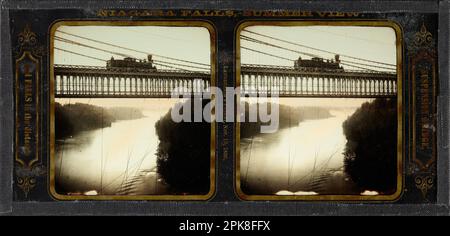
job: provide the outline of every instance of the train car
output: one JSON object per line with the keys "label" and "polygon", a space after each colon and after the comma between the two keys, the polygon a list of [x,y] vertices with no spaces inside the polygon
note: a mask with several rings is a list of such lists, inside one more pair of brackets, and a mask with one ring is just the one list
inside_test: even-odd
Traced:
{"label": "train car", "polygon": [[140,60],[133,58],[127,57],[122,60],[118,59],[114,59],[114,57],[107,61],[106,66],[107,69],[117,71],[131,71],[129,72],[136,71],[156,71],[156,67],[153,64],[152,55],[148,55],[147,60],[146,59],[142,60]]}
{"label": "train car", "polygon": [[344,71],[343,67],[341,66],[340,65],[340,59],[339,55],[335,55],[335,59],[333,60],[325,60],[322,58],[314,57],[309,60],[307,59],[302,59],[300,56],[299,59],[294,62],[294,68],[298,70],[309,71],[327,71],[331,70],[340,71]]}

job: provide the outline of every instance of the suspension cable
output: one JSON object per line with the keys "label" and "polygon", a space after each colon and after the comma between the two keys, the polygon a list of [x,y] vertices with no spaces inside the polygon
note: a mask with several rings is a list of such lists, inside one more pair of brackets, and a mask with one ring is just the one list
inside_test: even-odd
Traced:
{"label": "suspension cable", "polygon": [[277,58],[285,60],[292,62],[296,60],[294,60],[284,57],[279,56],[272,54],[268,53],[253,49],[247,47],[241,46],[241,48],[246,50],[258,53],[265,55],[271,56]]}
{"label": "suspension cable", "polygon": [[309,49],[318,51],[335,55],[338,54],[342,56],[350,58],[356,60],[374,63],[383,65],[396,67],[396,65],[382,62],[372,60],[361,58],[356,57],[344,54],[342,54],[321,49],[293,42],[270,36],[263,34],[258,33],[248,30],[243,29],[245,30],[242,31],[252,34],[271,39],[286,43],[297,46],[302,47]]}
{"label": "suspension cable", "polygon": [[57,50],[72,54],[88,58],[104,62],[108,61],[100,58],[99,58],[79,53],[68,50],[62,49],[63,48],[53,47]]}
{"label": "suspension cable", "polygon": [[55,32],[57,32],[75,37],[93,42],[94,42],[110,46],[126,50],[144,54],[149,55],[149,54],[155,56],[160,57],[164,59],[166,59],[183,62],[187,63],[194,64],[202,66],[210,67],[210,65],[208,64],[197,62],[180,59],[169,57],[152,53],[134,49],[125,47],[118,45],[105,42],[98,40],[77,35],[58,30]]}
{"label": "suspension cable", "polygon": [[[86,47],[92,49],[97,50],[111,54],[115,55],[119,55],[119,56],[132,58],[136,59],[138,59],[130,55],[112,51],[110,50],[103,49],[98,47],[92,46],[78,42],[71,40],[55,36],[55,39],[62,42],[73,44],[79,46]],[[162,61],[158,60],[154,60],[154,61],[158,61],[161,63],[166,63],[168,64],[180,66],[187,67],[195,69],[207,70],[210,68],[205,68],[189,65],[180,64],[172,62]]]}
{"label": "suspension cable", "polygon": [[[104,62],[106,62],[108,61],[100,58],[94,57],[87,55],[79,53],[73,51],[60,48],[56,47],[54,48],[57,50],[59,50],[68,53],[84,57],[92,59],[97,60]],[[193,71],[178,67],[174,66],[169,65],[171,64],[165,64],[168,62],[153,62],[153,64],[161,66],[168,68],[184,71],[190,72],[194,72]]]}
{"label": "suspension cable", "polygon": [[[309,53],[304,52],[288,48],[273,44],[269,43],[259,40],[251,38],[247,36],[241,36],[242,39],[248,41],[268,46],[288,51],[304,55],[311,57],[321,58],[321,57],[315,54]],[[365,67],[361,67],[363,66],[367,66],[380,69],[394,70],[396,69],[381,66],[364,64],[362,63],[353,62],[345,60],[341,60],[342,64],[348,65],[351,64],[356,65],[360,65],[358,66],[354,66],[352,67],[370,70],[374,70],[369,68]]]}

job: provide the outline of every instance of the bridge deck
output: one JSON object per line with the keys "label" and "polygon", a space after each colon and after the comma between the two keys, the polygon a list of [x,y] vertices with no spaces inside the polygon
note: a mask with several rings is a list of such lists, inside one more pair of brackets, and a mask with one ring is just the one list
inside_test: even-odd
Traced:
{"label": "bridge deck", "polygon": [[300,70],[293,67],[285,66],[281,66],[249,64],[243,64],[241,67],[241,74],[252,74],[275,75],[295,76],[302,77],[314,77],[337,78],[344,78],[342,77],[351,78],[372,79],[376,79],[397,80],[397,74],[395,73],[380,71],[345,70],[346,71],[338,70],[329,70],[323,69],[315,71],[313,70]]}
{"label": "bridge deck", "polygon": [[[336,97],[361,98],[396,97],[396,85],[397,75],[393,73],[368,71],[330,70],[310,71],[294,69],[293,67],[257,65],[242,64],[241,69],[241,86],[242,96],[254,97],[263,95],[285,97]],[[183,87],[195,96],[200,95],[202,91],[210,87],[211,74],[206,72],[200,72],[173,70],[120,70],[103,67],[87,66],[55,65],[54,69],[55,83],[55,97],[66,98],[170,98],[173,89]]]}
{"label": "bridge deck", "polygon": [[156,70],[158,71],[150,70],[125,70],[109,69],[105,67],[85,66],[77,66],[55,65],[54,70],[55,76],[60,75],[87,75],[95,76],[114,77],[139,77],[152,78],[150,77],[181,79],[200,79],[209,80],[211,76],[210,77],[210,73],[195,72],[191,71],[169,70]]}

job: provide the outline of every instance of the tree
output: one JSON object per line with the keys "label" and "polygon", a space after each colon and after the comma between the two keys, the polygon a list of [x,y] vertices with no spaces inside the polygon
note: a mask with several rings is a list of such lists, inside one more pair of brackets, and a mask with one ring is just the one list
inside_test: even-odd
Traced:
{"label": "tree", "polygon": [[[168,185],[170,190],[179,194],[207,194],[210,189],[210,150],[211,123],[205,122],[184,122],[176,123],[171,118],[171,110],[155,124],[157,134],[160,141],[157,152],[157,171],[162,178]],[[203,108],[210,100],[202,100]],[[193,103],[192,99],[185,102]]]}
{"label": "tree", "polygon": [[371,102],[364,103],[358,110],[343,123],[343,128],[347,141],[344,156],[345,154],[344,165],[345,171],[360,189],[361,191],[370,190],[386,194],[391,194],[396,191],[397,177],[397,104],[396,99],[385,99],[379,98]]}

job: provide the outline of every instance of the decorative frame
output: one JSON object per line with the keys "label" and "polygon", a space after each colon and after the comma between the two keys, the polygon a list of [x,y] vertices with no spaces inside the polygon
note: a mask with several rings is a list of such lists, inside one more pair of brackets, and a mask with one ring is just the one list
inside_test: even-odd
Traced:
{"label": "decorative frame", "polygon": [[15,130],[15,155],[14,159],[16,164],[15,169],[15,182],[19,188],[23,191],[25,198],[28,198],[30,193],[37,185],[37,178],[46,174],[46,169],[39,151],[40,145],[39,132],[40,122],[39,115],[40,109],[40,97],[41,65],[42,57],[44,54],[43,46],[39,45],[36,33],[32,31],[30,25],[26,25],[22,32],[17,35],[18,47],[15,51],[15,55],[16,59],[15,64],[15,119],[16,123]]}
{"label": "decorative frame", "polygon": [[410,166],[409,173],[413,177],[416,188],[420,191],[424,200],[429,201],[428,196],[429,191],[435,189],[436,177],[436,154],[437,140],[436,129],[437,115],[436,92],[436,74],[437,68],[435,43],[432,35],[423,23],[419,32],[415,33],[413,40],[408,47],[409,51],[408,56],[410,63],[410,80],[412,83],[412,124],[413,128],[412,135],[412,154],[409,161]]}
{"label": "decorative frame", "polygon": [[64,20],[53,23],[50,28],[50,59],[49,68],[50,74],[49,78],[50,90],[49,94],[50,98],[50,140],[49,177],[48,193],[56,200],[144,200],[195,200],[206,201],[213,197],[216,191],[216,153],[215,149],[216,139],[215,130],[216,122],[211,122],[210,167],[210,191],[204,195],[98,195],[94,196],[84,195],[63,195],[56,192],[55,187],[55,149],[54,145],[55,141],[55,114],[54,110],[55,100],[55,87],[54,70],[53,66],[54,62],[54,35],[58,27],[63,25],[68,26],[155,26],[194,27],[203,27],[207,29],[210,35],[211,81],[211,86],[215,86],[216,82],[216,31],[213,25],[206,21],[143,21],[110,21],[68,20]]}
{"label": "decorative frame", "polygon": [[[239,120],[235,125],[236,134],[235,143],[235,150],[234,181],[235,191],[241,200],[254,201],[262,201],[266,200],[283,201],[289,200],[304,201],[329,201],[362,202],[393,202],[399,199],[403,192],[405,183],[404,166],[404,153],[405,121],[403,106],[403,83],[404,79],[403,70],[403,32],[400,25],[395,22],[387,20],[360,20],[338,21],[329,21],[325,20],[315,21],[278,21],[250,20],[248,21],[243,21],[235,30],[236,73],[237,87],[240,87],[240,33],[245,27],[252,26],[315,26],[319,25],[334,26],[356,26],[379,27],[389,27],[393,29],[396,35],[397,63],[397,157],[397,187],[395,192],[390,195],[377,195],[373,196],[361,195],[296,195],[292,196],[270,195],[247,195],[241,189],[240,176],[240,129]],[[240,101],[240,96],[237,96],[237,105]]]}

